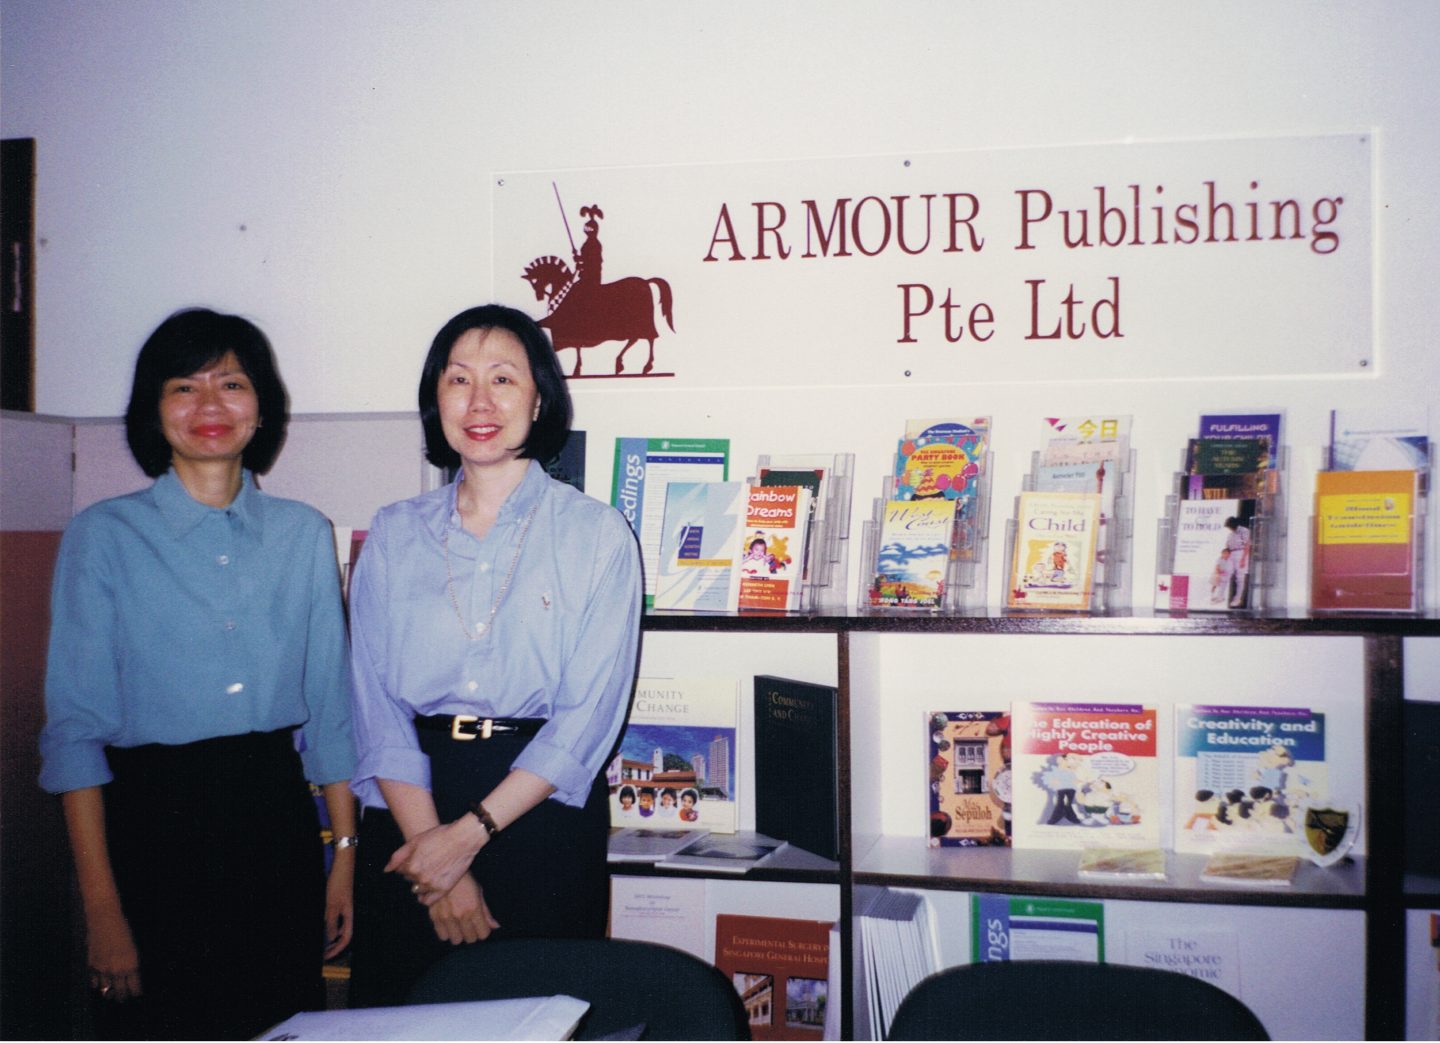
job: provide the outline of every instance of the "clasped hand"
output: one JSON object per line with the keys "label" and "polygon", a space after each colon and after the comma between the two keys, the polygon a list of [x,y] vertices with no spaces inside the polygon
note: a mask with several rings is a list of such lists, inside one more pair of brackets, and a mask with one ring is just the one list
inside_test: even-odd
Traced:
{"label": "clasped hand", "polygon": [[416,835],[396,850],[385,866],[386,872],[398,872],[410,882],[418,900],[428,908],[438,937],[453,944],[484,939],[500,925],[490,913],[480,888],[467,871],[483,843],[486,833],[477,827],[473,833],[466,831],[462,821],[434,827]]}

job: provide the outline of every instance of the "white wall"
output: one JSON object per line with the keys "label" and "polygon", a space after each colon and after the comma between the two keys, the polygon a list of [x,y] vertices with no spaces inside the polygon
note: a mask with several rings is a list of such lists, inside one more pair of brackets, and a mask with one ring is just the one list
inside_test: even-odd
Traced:
{"label": "white wall", "polygon": [[[1398,401],[1427,406],[1440,424],[1440,297],[1430,291],[1440,264],[1440,78],[1433,74],[1440,5],[1418,0],[1349,5],[1228,0],[1195,9],[1125,0],[1099,6],[1042,2],[786,3],[557,3],[228,0],[5,0],[0,27],[0,131],[38,139],[37,402],[40,412],[79,417],[119,415],[138,343],[169,310],[200,301],[252,315],[275,341],[297,414],[411,411],[418,361],[435,328],[458,308],[492,296],[489,171],[751,160],[1111,142],[1369,132],[1375,133],[1375,367],[1351,377],[1254,380],[1235,373],[1200,381],[915,386],[877,373],[877,386],[804,396],[773,389],[686,389],[681,379],[576,388],[579,424],[591,432],[590,492],[608,495],[608,448],[617,434],[731,435],[740,472],[761,451],[855,450],[858,498],[869,498],[903,418],[963,412],[995,415],[997,504],[1003,516],[1045,412],[1132,411],[1141,458],[1136,501],[1136,602],[1147,600],[1155,522],[1174,460],[1199,411],[1285,407],[1297,463],[1290,531],[1298,537],[1330,407]],[[1306,601],[1303,538],[1292,539],[1290,603]],[[508,275],[498,293],[524,304]],[[875,351],[875,344],[835,344],[836,351]]]}

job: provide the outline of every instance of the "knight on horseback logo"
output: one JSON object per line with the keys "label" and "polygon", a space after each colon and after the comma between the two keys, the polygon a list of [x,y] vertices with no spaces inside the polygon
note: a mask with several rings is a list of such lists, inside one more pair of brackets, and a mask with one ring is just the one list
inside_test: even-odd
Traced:
{"label": "knight on horseback logo", "polygon": [[[665,278],[626,277],[608,284],[602,280],[603,252],[598,232],[605,213],[595,203],[581,207],[584,241],[577,247],[556,186],[555,195],[570,243],[575,269],[555,254],[537,257],[524,269],[523,278],[531,285],[537,301],[545,301],[547,314],[537,323],[548,330],[556,353],[573,348],[576,357],[569,377],[648,376],[674,376],[655,371],[655,342],[658,337],[655,313],[657,306],[669,329],[674,332],[672,290]],[[583,350],[609,342],[624,343],[615,358],[613,374],[582,373]],[[648,356],[639,374],[625,368],[625,356],[632,346],[643,339],[647,344]]]}

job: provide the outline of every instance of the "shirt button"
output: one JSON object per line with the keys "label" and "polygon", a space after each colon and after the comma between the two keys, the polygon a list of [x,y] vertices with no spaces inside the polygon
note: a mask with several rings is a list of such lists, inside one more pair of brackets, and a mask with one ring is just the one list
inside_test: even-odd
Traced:
{"label": "shirt button", "polygon": [[227,631],[234,631],[237,627],[237,623],[234,621],[226,621],[223,628]]}
{"label": "shirt button", "polygon": [[481,562],[478,566],[478,570],[483,573],[489,571],[491,566],[488,562]]}
{"label": "shirt button", "polygon": [[468,691],[473,692],[478,691],[478,682],[472,680],[467,683],[466,687]]}
{"label": "shirt button", "polygon": [[229,685],[226,689],[226,693],[230,695],[235,695],[241,693],[244,689],[244,684],[239,682]]}
{"label": "shirt button", "polygon": [[217,556],[217,561],[219,565],[224,566],[228,565],[230,563],[230,559],[228,555],[222,555]]}

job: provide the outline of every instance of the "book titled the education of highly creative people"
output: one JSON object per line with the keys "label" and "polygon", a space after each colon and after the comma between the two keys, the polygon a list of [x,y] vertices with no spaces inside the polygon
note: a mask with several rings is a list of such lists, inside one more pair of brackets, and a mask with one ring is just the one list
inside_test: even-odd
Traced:
{"label": "book titled the education of highly creative people", "polygon": [[1014,846],[1018,848],[1147,847],[1159,846],[1160,795],[1157,774],[1156,708],[1133,704],[1018,702],[1012,706],[1013,781],[1012,786]]}

